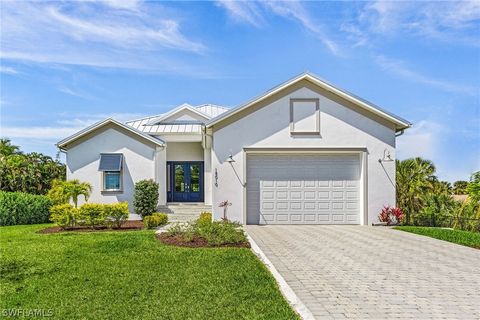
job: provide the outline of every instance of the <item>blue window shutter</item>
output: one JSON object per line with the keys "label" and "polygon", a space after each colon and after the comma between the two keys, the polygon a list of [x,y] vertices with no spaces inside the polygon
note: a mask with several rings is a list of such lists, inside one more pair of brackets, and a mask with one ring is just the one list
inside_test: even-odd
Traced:
{"label": "blue window shutter", "polygon": [[100,157],[99,171],[120,171],[122,168],[123,158],[123,154],[119,153],[110,153],[108,154],[101,154]]}

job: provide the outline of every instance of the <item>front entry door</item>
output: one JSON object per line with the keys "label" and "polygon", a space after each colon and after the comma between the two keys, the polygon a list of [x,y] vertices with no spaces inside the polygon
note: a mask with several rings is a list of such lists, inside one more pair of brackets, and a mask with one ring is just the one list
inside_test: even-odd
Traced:
{"label": "front entry door", "polygon": [[168,201],[173,202],[204,202],[203,185],[203,162],[169,162],[167,167],[169,168],[170,186],[168,194]]}

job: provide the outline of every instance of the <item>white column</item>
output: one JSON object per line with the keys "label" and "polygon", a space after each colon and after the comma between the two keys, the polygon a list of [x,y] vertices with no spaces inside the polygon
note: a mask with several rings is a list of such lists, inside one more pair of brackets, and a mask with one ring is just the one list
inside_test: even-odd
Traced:
{"label": "white column", "polygon": [[167,185],[166,166],[167,162],[166,153],[166,146],[164,147],[157,147],[155,155],[155,180],[159,185],[159,198],[158,205],[166,205]]}
{"label": "white column", "polygon": [[211,149],[209,148],[204,148],[204,203],[207,205],[212,205],[212,168],[211,153]]}

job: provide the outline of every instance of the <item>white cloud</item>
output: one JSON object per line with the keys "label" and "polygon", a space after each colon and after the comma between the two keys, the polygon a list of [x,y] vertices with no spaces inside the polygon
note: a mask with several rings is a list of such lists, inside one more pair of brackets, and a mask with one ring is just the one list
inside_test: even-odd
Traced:
{"label": "white cloud", "polygon": [[239,1],[225,0],[217,1],[217,5],[223,8],[228,13],[229,17],[238,22],[244,22],[252,25],[258,27],[264,24],[265,20],[261,12],[261,8],[256,2],[250,1]]}
{"label": "white cloud", "polygon": [[60,92],[76,97],[84,99],[91,99],[91,97],[85,94],[65,86],[60,86],[58,89]]}
{"label": "white cloud", "polygon": [[13,75],[18,74],[18,72],[15,68],[7,66],[0,66],[0,73]]}
{"label": "white cloud", "polygon": [[329,37],[326,34],[321,25],[318,21],[314,21],[308,12],[303,6],[300,2],[294,1],[278,2],[280,1],[268,1],[264,3],[268,7],[276,14],[284,17],[298,22],[307,30],[312,33],[334,54],[338,55],[340,52],[338,45]]}
{"label": "white cloud", "polygon": [[6,126],[2,125],[0,133],[2,137],[6,137],[14,139],[30,139],[42,141],[58,141],[71,135],[81,130],[90,125],[107,118],[112,118],[122,122],[144,116],[143,114],[133,113],[102,113],[100,114],[77,114],[69,115],[65,114],[64,116],[70,116],[70,118],[61,119],[56,121],[54,125],[38,126]]}
{"label": "white cloud", "polygon": [[109,6],[113,8],[119,9],[134,10],[134,11],[138,10],[140,4],[140,0],[102,0],[102,4]]}
{"label": "white cloud", "polygon": [[416,157],[420,157],[432,160],[438,155],[440,143],[440,136],[445,129],[443,126],[435,122],[423,120],[417,123],[411,128],[405,131],[405,133],[398,138],[396,147],[397,153],[397,158],[402,159]]}
{"label": "white cloud", "polygon": [[38,140],[53,139],[58,139],[62,137],[66,137],[82,129],[82,127],[58,127],[46,126],[38,127],[34,126],[30,127],[18,127],[2,126],[1,133],[3,137],[16,138],[26,138]]}
{"label": "white cloud", "polygon": [[473,87],[468,86],[433,78],[422,74],[408,67],[404,62],[400,60],[391,59],[380,55],[375,57],[376,63],[383,69],[391,73],[401,77],[407,80],[437,88],[444,91],[465,94],[474,96],[479,94],[479,90]]}
{"label": "white cloud", "polygon": [[244,22],[259,27],[265,24],[265,18],[261,11],[268,12],[280,17],[291,20],[298,23],[306,30],[311,33],[322,42],[324,46],[334,54],[339,56],[340,50],[338,44],[329,37],[319,22],[313,19],[309,13],[299,1],[264,1],[260,2],[244,1],[234,1],[222,0],[217,2],[219,6],[225,9],[229,16],[236,21]]}
{"label": "white cloud", "polygon": [[[395,35],[400,31],[426,37],[430,39],[434,38],[443,41],[464,43],[477,46],[480,45],[480,40],[478,36],[478,32],[480,17],[480,1],[435,1],[431,2],[393,1],[380,1],[368,2],[363,6],[358,15],[355,27],[362,30],[363,34],[360,35],[362,38],[374,36],[374,34]],[[354,29],[351,36],[359,35]]]}
{"label": "white cloud", "polygon": [[66,126],[72,126],[85,127],[90,125],[96,122],[103,120],[107,118],[112,118],[121,122],[125,122],[126,121],[140,118],[145,116],[144,114],[134,113],[103,113],[99,114],[75,114],[71,115],[71,118],[63,119],[57,121],[58,124]]}
{"label": "white cloud", "polygon": [[88,19],[81,17],[76,17],[63,12],[61,8],[53,7],[49,7],[45,10],[42,10],[51,20],[53,24],[59,25],[61,31],[64,35],[81,42],[94,42],[105,43],[109,45],[128,48],[134,46],[139,46],[146,49],[153,49],[158,46],[187,51],[199,52],[204,48],[202,44],[186,39],[179,31],[179,26],[177,21],[170,19],[158,19],[155,26],[146,26],[142,23],[136,22],[138,16],[135,14],[125,14],[126,17],[116,18],[109,17],[105,15],[92,14]]}
{"label": "white cloud", "polygon": [[451,141],[464,138],[463,135],[456,130],[452,130],[447,126],[431,120],[420,120],[413,127],[406,130],[404,134],[397,138],[396,151],[398,159],[402,160],[414,157],[421,157],[433,161],[436,168],[436,174],[440,179],[452,182],[457,180],[468,179],[472,172],[480,170],[480,157],[474,153],[468,153],[460,155],[454,153],[452,149]]}
{"label": "white cloud", "polygon": [[116,2],[47,2],[37,3],[8,1],[2,3],[1,22],[0,57],[3,59],[41,63],[83,65],[98,67],[137,69],[152,71],[187,73],[194,75],[209,74],[207,68],[187,63],[177,55],[172,55],[173,51],[181,51],[193,55],[203,54],[207,48],[200,42],[190,39],[181,30],[180,20],[170,11],[166,12],[159,4],[146,8],[142,3],[126,1]]}

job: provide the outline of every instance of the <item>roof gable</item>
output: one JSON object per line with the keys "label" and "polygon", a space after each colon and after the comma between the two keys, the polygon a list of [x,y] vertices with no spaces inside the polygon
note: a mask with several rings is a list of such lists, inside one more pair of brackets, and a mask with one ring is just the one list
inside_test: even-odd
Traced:
{"label": "roof gable", "polygon": [[155,125],[159,124],[163,122],[173,122],[177,120],[182,121],[201,121],[203,122],[211,118],[206,114],[188,104],[185,103],[160,116],[153,119],[144,125]]}
{"label": "roof gable", "polygon": [[162,147],[165,143],[164,141],[158,138],[151,136],[136,129],[128,125],[122,123],[111,118],[109,118],[98,122],[70,136],[60,141],[56,145],[61,149],[66,149],[71,144],[81,139],[87,135],[109,125],[120,128],[134,134],[140,138]]}
{"label": "roof gable", "polygon": [[411,126],[411,123],[406,120],[391,113],[361,98],[335,86],[309,73],[304,73],[296,77],[268,91],[264,94],[244,104],[230,110],[212,119],[207,123],[207,127],[211,127],[244,110],[246,110],[272,96],[302,81],[307,81],[342,98],[367,111],[377,115],[394,124],[397,130],[402,130]]}

